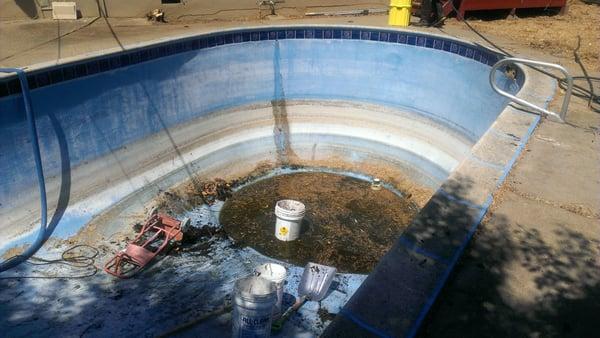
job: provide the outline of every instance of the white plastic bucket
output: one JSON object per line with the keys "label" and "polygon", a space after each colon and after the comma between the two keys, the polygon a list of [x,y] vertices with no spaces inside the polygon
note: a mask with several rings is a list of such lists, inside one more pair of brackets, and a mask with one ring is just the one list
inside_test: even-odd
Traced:
{"label": "white plastic bucket", "polygon": [[276,288],[277,300],[273,308],[272,315],[273,319],[278,319],[281,314],[282,307],[283,289],[285,280],[287,276],[287,272],[286,268],[282,265],[274,263],[266,263],[260,265],[255,268],[255,274],[258,276],[270,281],[274,284]]}
{"label": "white plastic bucket", "polygon": [[300,233],[301,225],[302,220],[305,214],[305,205],[301,202],[293,200],[281,200],[277,202],[275,209],[275,214],[277,217],[275,233],[276,238],[283,241],[292,241],[298,238]]}
{"label": "white plastic bucket", "polygon": [[266,279],[255,276],[252,276],[240,279],[235,282],[233,296],[233,303],[232,324],[233,328],[232,337],[236,338],[247,337],[267,338],[270,337],[273,307],[277,299],[275,285]]}

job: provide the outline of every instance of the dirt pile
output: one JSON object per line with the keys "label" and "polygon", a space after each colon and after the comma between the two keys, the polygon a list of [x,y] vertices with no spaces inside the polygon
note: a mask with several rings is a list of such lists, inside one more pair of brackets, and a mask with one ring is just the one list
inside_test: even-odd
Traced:
{"label": "dirt pile", "polygon": [[[563,15],[551,15],[551,12],[545,12],[540,10],[532,11],[517,11],[517,17],[495,18],[487,17],[482,14],[471,15],[468,19],[472,26],[479,31],[524,44],[556,57],[573,59],[573,51],[577,46],[577,36],[581,36],[581,46],[579,54],[584,64],[589,71],[600,71],[600,6],[592,4],[587,4],[580,0],[569,0],[567,13]],[[446,24],[457,25],[462,24],[450,19]]]}

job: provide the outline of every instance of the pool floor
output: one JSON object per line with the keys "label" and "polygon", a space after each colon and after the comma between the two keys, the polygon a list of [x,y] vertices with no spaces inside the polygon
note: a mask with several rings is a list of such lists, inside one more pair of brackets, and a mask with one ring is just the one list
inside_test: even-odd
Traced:
{"label": "pool floor", "polygon": [[[220,213],[220,218],[227,235],[243,246],[249,246],[270,257],[278,258],[297,265],[302,266],[309,262],[315,262],[336,267],[337,271],[368,274],[420,210],[411,199],[384,188],[373,190],[370,182],[345,175],[321,172],[300,172],[263,179],[246,186],[236,192],[227,200]],[[276,220],[274,211],[276,202],[285,199],[292,199],[300,201],[307,206],[301,229],[301,235],[297,240],[286,242],[276,239],[274,232]]]}
{"label": "pool floor", "polygon": [[[22,277],[13,279],[0,279],[0,287],[4,290],[0,295],[0,326],[7,337],[51,336],[72,337],[104,337],[108,336],[131,337],[154,337],[164,335],[182,337],[194,337],[199,335],[213,337],[228,335],[231,329],[229,310],[211,317],[230,302],[230,294],[236,279],[251,274],[256,266],[268,262],[278,262],[288,268],[288,277],[284,289],[284,306],[290,306],[294,302],[303,267],[271,259],[250,248],[237,246],[219,230],[220,225],[214,225],[207,205],[202,205],[180,216],[190,218],[195,226],[210,226],[212,235],[201,237],[195,243],[179,246],[132,279],[120,280],[92,267],[77,269],[62,265],[38,265],[24,264],[16,268],[10,275]],[[326,298],[320,302],[308,302],[287,322],[282,331],[274,336],[314,337],[320,335],[333,318],[365,279],[367,275],[339,273],[335,278]],[[134,233],[132,229],[121,238],[117,236],[96,244],[99,254],[94,259],[97,268],[117,250],[124,248],[126,239],[131,237]],[[67,241],[46,251],[43,257],[57,257],[70,246]],[[76,276],[95,274],[82,280]],[[197,318],[207,317],[204,321],[196,322]],[[30,279],[21,276],[38,276]],[[184,329],[180,326],[193,323]]]}

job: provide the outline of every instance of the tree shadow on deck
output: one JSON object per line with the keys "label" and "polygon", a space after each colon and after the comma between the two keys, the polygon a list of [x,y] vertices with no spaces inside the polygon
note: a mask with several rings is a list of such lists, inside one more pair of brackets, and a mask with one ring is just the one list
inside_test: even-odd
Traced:
{"label": "tree shadow on deck", "polygon": [[542,234],[539,230],[520,224],[513,224],[503,215],[493,214],[480,227],[430,313],[419,333],[421,337],[597,337],[597,322],[600,311],[600,262],[598,258],[600,243],[596,240],[590,240],[580,233],[569,229],[567,224],[556,225],[551,234]]}

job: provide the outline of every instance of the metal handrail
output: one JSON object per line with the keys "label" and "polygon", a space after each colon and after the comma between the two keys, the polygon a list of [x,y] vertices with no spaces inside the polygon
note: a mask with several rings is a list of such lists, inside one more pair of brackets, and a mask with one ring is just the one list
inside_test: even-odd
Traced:
{"label": "metal handrail", "polygon": [[48,237],[47,220],[47,205],[45,183],[42,163],[35,121],[35,115],[31,103],[29,88],[26,74],[23,70],[16,68],[0,68],[0,73],[16,73],[19,79],[21,87],[24,106],[29,127],[29,133],[33,150],[40,195],[41,215],[40,227],[35,240],[23,253],[12,257],[0,263],[0,273],[18,265],[25,261],[35,254],[45,242]]}
{"label": "metal handrail", "polygon": [[[573,78],[565,68],[559,65],[550,63],[519,58],[504,58],[493,65],[490,71],[489,79],[492,89],[497,93],[519,104],[534,110],[540,113],[556,117],[562,122],[564,122],[567,113],[573,86]],[[560,113],[556,113],[533,104],[523,99],[517,97],[499,88],[496,84],[496,73],[499,68],[504,65],[510,64],[512,63],[519,63],[532,66],[538,66],[556,69],[562,72],[565,76],[567,84],[567,88]]]}

